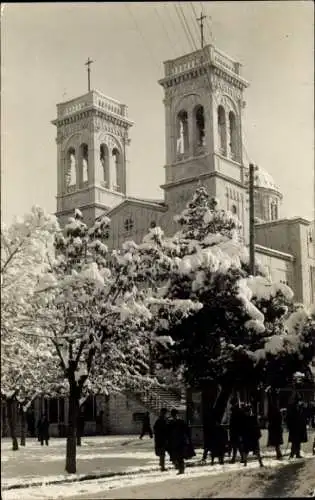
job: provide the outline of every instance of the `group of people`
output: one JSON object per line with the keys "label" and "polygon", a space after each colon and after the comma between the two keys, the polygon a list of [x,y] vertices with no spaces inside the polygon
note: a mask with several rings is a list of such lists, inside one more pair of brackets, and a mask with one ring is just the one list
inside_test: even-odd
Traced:
{"label": "group of people", "polygon": [[[210,453],[212,465],[217,457],[220,464],[224,464],[224,458],[227,453],[230,458],[230,463],[235,463],[238,452],[242,463],[247,467],[248,455],[252,452],[262,468],[264,466],[260,450],[260,439],[262,435],[258,418],[250,404],[243,404],[233,399],[230,414],[229,425],[224,425],[214,419],[210,419],[204,427],[204,450],[202,459],[205,463],[208,453]],[[171,418],[167,417],[168,412],[167,408],[162,408],[159,416],[152,429],[150,423],[150,416],[148,412],[144,416],[142,431],[140,435],[141,440],[146,433],[152,438],[154,436],[156,454],[159,458],[161,472],[165,470],[165,458],[167,453],[180,474],[184,473],[185,465],[185,459],[192,458],[195,454],[191,439],[190,429],[183,419],[178,418],[178,413],[175,408],[170,412]],[[298,397],[288,405],[286,423],[289,432],[288,441],[291,445],[290,458],[301,458],[301,444],[307,441],[307,414],[304,404]],[[282,460],[283,430],[284,420],[278,402],[273,400],[269,405],[268,418],[268,439],[267,446],[275,448],[277,460]],[[315,454],[315,439],[313,445],[313,454]]]}
{"label": "group of people", "polygon": [[218,458],[220,464],[224,464],[224,457],[226,453],[232,454],[231,463],[235,463],[238,450],[241,457],[241,462],[246,466],[249,452],[253,452],[257,458],[261,467],[264,465],[261,458],[259,441],[261,436],[261,432],[256,415],[254,414],[250,405],[239,405],[236,401],[232,401],[231,413],[228,432],[227,427],[214,419],[210,419],[204,427],[204,451],[202,460],[205,462],[209,451],[211,455],[211,464],[214,464],[215,458]]}
{"label": "group of people", "polygon": [[[227,427],[217,422],[210,422],[205,427],[205,443],[203,459],[205,461],[209,450],[211,454],[211,464],[217,456],[220,463],[224,463],[224,456],[227,451],[231,455],[231,463],[235,463],[238,451],[241,457],[241,461],[246,467],[248,455],[251,451],[256,456],[259,462],[260,466],[263,466],[259,442],[262,435],[257,415],[253,411],[251,405],[239,403],[236,399],[232,401],[228,434]],[[286,424],[289,432],[288,441],[291,445],[290,458],[301,458],[301,443],[307,442],[307,414],[305,406],[302,400],[297,396],[289,405],[287,411]],[[268,439],[267,446],[274,447],[278,461],[282,459],[281,445],[283,444],[283,429],[284,421],[278,400],[272,400],[269,406],[268,417]],[[315,440],[313,446],[313,453],[315,446]]]}
{"label": "group of people", "polygon": [[148,412],[144,415],[142,430],[140,436],[140,440],[147,432],[151,438],[154,436],[155,452],[158,457],[161,471],[166,471],[165,464],[166,453],[168,453],[171,461],[173,463],[179,474],[183,474],[185,469],[185,459],[192,458],[195,454],[191,439],[190,430],[185,421],[178,416],[178,412],[176,409],[172,409],[170,413],[170,418],[168,418],[168,410],[165,408],[161,408],[160,414],[153,427],[153,432],[150,423],[150,416]]}

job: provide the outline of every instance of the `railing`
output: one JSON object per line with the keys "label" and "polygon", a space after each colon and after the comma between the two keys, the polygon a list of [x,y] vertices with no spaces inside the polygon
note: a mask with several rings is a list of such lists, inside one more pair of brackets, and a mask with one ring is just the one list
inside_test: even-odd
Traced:
{"label": "railing", "polygon": [[174,76],[183,72],[197,68],[206,63],[211,63],[228,70],[239,75],[240,73],[240,64],[211,45],[207,45],[203,50],[199,50],[176,59],[171,61],[167,61],[164,63],[165,75],[166,77],[170,76]]}
{"label": "railing", "polygon": [[63,117],[76,112],[82,111],[90,106],[94,106],[112,113],[125,117],[127,117],[127,106],[116,101],[104,95],[97,91],[91,91],[91,92],[81,97],[69,102],[58,104],[58,117]]}
{"label": "railing", "polygon": [[170,389],[164,388],[157,384],[153,384],[145,388],[137,384],[130,384],[128,388],[128,395],[135,398],[139,402],[144,406],[149,408],[157,414],[163,407],[169,408],[178,407],[182,403],[180,394]]}

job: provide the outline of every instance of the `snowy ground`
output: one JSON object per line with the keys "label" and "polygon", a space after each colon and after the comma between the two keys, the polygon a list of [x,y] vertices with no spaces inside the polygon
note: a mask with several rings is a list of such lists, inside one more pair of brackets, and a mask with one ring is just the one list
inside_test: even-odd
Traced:
{"label": "snowy ground", "polygon": [[[201,450],[197,450],[197,456],[186,470],[185,476],[177,477],[172,467],[162,475],[158,469],[157,459],[153,451],[153,442],[148,437],[141,441],[135,436],[84,437],[82,448],[78,448],[78,473],[74,475],[63,475],[65,455],[65,439],[52,439],[48,448],[42,447],[34,440],[29,441],[26,447],[15,452],[11,451],[11,444],[9,440],[2,440],[1,469],[3,500],[22,498],[26,500],[34,499],[115,498],[179,498],[188,497],[188,492],[192,491],[191,497],[199,496],[196,492],[201,485],[211,490],[206,496],[212,495],[212,489],[217,487],[220,494],[222,488],[218,486],[223,480],[224,486],[229,476],[232,490],[241,486],[232,486],[237,481],[248,486],[259,479],[264,482],[261,474],[268,482],[274,471],[292,467],[301,467],[305,463],[312,463],[315,471],[314,460],[302,460],[289,463],[288,453],[280,465],[274,458],[274,451],[265,448],[266,436],[261,439],[266,468],[263,472],[258,469],[257,461],[250,460],[246,473],[242,464],[205,466],[200,466]],[[311,457],[311,446],[313,437],[310,431],[309,442],[303,446],[305,459]],[[77,481],[87,476],[96,478],[92,480]],[[42,485],[58,481],[64,482],[59,484]],[[229,491],[225,487],[223,496],[228,496]],[[190,485],[186,492],[185,480]],[[21,485],[22,488],[7,489]],[[182,492],[177,494],[177,487]],[[242,475],[236,472],[242,470]],[[284,444],[283,451],[287,448]]]}
{"label": "snowy ground", "polygon": [[[226,497],[257,496],[267,497],[280,496],[292,496],[294,483],[302,491],[301,495],[310,495],[315,488],[315,460],[312,458],[291,462],[286,458],[282,463],[267,457],[264,470],[260,469],[256,461],[250,462],[246,470],[241,464],[230,464],[187,468],[185,475],[176,477],[176,473],[172,468],[163,474],[158,471],[105,479],[28,488],[21,490],[14,490],[4,491],[2,495],[3,500],[45,500],[62,499],[73,500],[105,498],[190,498],[216,496]],[[307,479],[301,480],[297,477],[297,473],[306,468]]]}

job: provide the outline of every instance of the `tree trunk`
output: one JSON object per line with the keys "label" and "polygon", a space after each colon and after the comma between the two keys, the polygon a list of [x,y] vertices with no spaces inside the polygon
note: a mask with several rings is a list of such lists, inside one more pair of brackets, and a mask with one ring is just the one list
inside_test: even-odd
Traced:
{"label": "tree trunk", "polygon": [[79,405],[79,393],[78,388],[76,382],[70,384],[69,406],[68,417],[68,428],[66,450],[66,464],[65,468],[66,472],[71,473],[76,473],[76,446],[78,413]]}
{"label": "tree trunk", "polygon": [[18,445],[18,441],[16,435],[16,402],[13,398],[9,398],[8,400],[7,398],[8,419],[9,426],[11,438],[12,438],[12,450],[14,451],[18,450],[19,446]]}
{"label": "tree trunk", "polygon": [[77,436],[77,441],[76,442],[77,446],[81,446],[81,436],[78,431]]}
{"label": "tree trunk", "polygon": [[20,444],[21,446],[25,446],[26,442],[26,415],[24,409],[22,408],[20,413],[21,417],[21,435]]}

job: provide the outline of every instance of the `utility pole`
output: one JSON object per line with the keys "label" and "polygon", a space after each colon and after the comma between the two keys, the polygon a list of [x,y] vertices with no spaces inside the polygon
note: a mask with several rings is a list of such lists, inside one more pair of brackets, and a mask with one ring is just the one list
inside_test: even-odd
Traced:
{"label": "utility pole", "polygon": [[250,272],[253,277],[255,274],[255,227],[254,204],[254,171],[258,169],[252,163],[249,166],[249,243],[250,265]]}
{"label": "utility pole", "polygon": [[87,62],[84,64],[87,66],[88,78],[88,92],[90,92],[90,74],[91,70],[90,69],[90,65],[95,61],[90,60],[90,58],[88,58]]}
{"label": "utility pole", "polygon": [[205,48],[204,47],[204,27],[203,20],[208,16],[204,15],[203,14],[201,10],[201,13],[200,18],[197,18],[197,22],[200,23],[201,39],[201,49]]}

